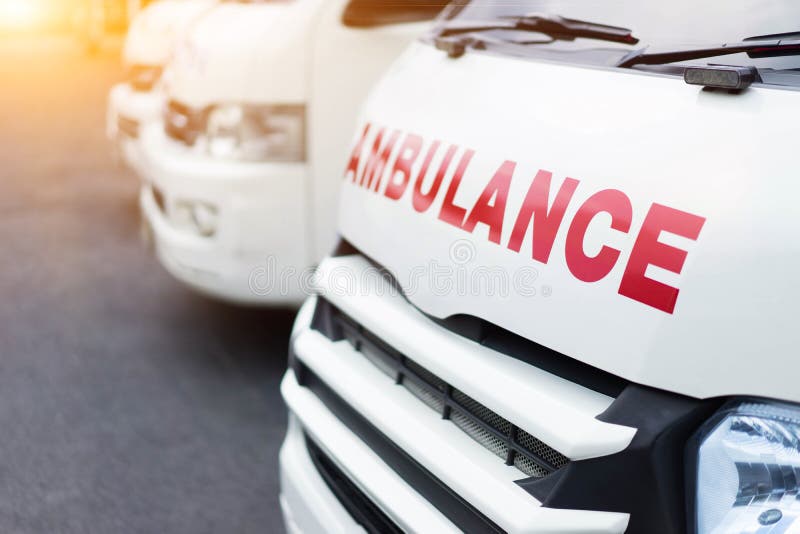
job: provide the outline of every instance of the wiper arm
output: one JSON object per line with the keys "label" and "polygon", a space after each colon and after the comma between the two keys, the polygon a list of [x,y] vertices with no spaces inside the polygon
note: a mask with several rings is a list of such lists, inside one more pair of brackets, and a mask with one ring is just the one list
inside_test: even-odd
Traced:
{"label": "wiper arm", "polygon": [[576,38],[584,38],[628,44],[635,44],[640,41],[633,36],[630,29],[565,18],[558,15],[538,14],[518,17],[507,17],[489,21],[466,21],[446,24],[439,29],[438,37],[447,37],[479,32],[497,30],[511,30],[541,33],[549,36],[554,40],[566,40],[570,41]]}
{"label": "wiper arm", "polygon": [[745,53],[752,58],[761,58],[794,55],[800,55],[800,34],[795,33],[750,37],[740,42],[726,43],[704,47],[694,48],[690,47],[673,49],[647,47],[633,52],[624,57],[617,65],[618,67],[629,68],[638,65],[658,65],[741,53]]}

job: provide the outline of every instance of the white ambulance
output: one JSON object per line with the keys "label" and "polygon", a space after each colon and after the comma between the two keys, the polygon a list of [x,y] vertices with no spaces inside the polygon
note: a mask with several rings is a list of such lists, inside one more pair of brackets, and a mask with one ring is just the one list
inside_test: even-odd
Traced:
{"label": "white ambulance", "polygon": [[281,386],[291,420],[281,455],[282,504],[289,532],[368,532],[700,533],[800,533],[800,366],[796,360],[800,259],[800,211],[792,193],[797,187],[793,126],[800,115],[800,3],[788,1],[674,2],[537,0],[490,2],[474,0],[451,5],[431,33],[412,45],[374,89],[366,103],[343,179],[339,216],[340,246],[319,265],[317,294],[300,309],[291,341],[290,367]]}
{"label": "white ambulance", "polygon": [[306,269],[329,252],[335,241],[335,215],[339,178],[336,171],[345,161],[350,137],[344,133],[354,126],[359,105],[373,82],[440,11],[445,2],[369,0],[290,0],[259,2],[222,2],[203,16],[184,37],[166,73],[168,101],[163,120],[142,130],[141,140],[146,166],[140,206],[151,231],[158,257],[167,270],[184,283],[207,295],[242,304],[299,304],[305,295]]}
{"label": "white ambulance", "polygon": [[130,26],[123,50],[123,61],[126,67],[127,79],[113,87],[109,96],[106,129],[107,134],[124,163],[137,170],[141,162],[138,140],[141,127],[160,118],[164,100],[161,88],[162,70],[170,57],[175,40],[195,18],[214,4],[215,0],[157,0],[140,12]]}

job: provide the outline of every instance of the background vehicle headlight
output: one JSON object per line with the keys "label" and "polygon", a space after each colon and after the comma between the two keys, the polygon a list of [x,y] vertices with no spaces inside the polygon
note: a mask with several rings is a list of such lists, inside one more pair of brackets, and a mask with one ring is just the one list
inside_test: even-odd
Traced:
{"label": "background vehicle headlight", "polygon": [[798,497],[798,483],[800,479],[800,407],[787,404],[752,401],[745,401],[727,405],[701,430],[697,462],[695,509],[696,529],[699,534],[716,533],[800,532],[800,501]]}
{"label": "background vehicle headlight", "polygon": [[128,79],[131,86],[134,90],[144,92],[151,91],[161,77],[162,73],[162,67],[158,66],[140,65],[134,65],[129,68],[128,75]]}
{"label": "background vehicle headlight", "polygon": [[216,157],[228,158],[246,161],[265,161],[298,162],[305,160],[305,107],[298,105],[253,106],[226,105],[214,108],[209,114],[206,135],[207,147],[210,154]]}

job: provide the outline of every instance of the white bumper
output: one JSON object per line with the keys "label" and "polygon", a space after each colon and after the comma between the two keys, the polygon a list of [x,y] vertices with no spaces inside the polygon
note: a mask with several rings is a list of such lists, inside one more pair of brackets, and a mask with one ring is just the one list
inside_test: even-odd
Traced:
{"label": "white bumper", "polygon": [[309,455],[302,427],[295,417],[290,416],[288,431],[280,452],[280,476],[281,488],[280,503],[287,532],[291,534],[327,532],[364,532],[357,524],[338,501],[318,472]]}
{"label": "white bumper", "polygon": [[[244,163],[210,158],[166,136],[160,121],[142,129],[139,141],[144,159],[144,180],[140,200],[143,215],[150,228],[159,260],[172,275],[199,291],[217,298],[243,304],[298,304],[303,296],[302,273],[308,266],[306,215],[306,165],[300,164]],[[185,214],[186,206],[203,205],[213,212],[213,235],[203,235]]]}
{"label": "white bumper", "polygon": [[138,138],[142,128],[146,125],[158,120],[161,116],[164,98],[162,93],[158,88],[148,92],[135,91],[128,83],[119,83],[112,88],[109,95],[106,122],[106,131],[109,138],[114,144],[124,162],[133,169],[141,174],[143,158]]}
{"label": "white bumper", "polygon": [[[629,514],[593,511],[545,508],[532,496],[516,485],[514,481],[526,476],[503,462],[386,376],[344,341],[332,342],[309,326],[317,298],[311,298],[298,315],[291,343],[295,358],[320,381],[392,443],[453,492],[506,532],[548,533],[619,534],[626,530]],[[297,523],[298,511],[322,509],[330,494],[319,490],[295,491],[291,470],[286,465],[291,450],[305,450],[305,441],[291,437],[300,427],[373,505],[383,511],[400,529],[410,532],[445,532],[458,531],[448,517],[418,492],[416,487],[391,467],[391,459],[380,455],[334,412],[337,408],[328,405],[290,369],[282,381],[281,392],[294,422],[290,428],[281,458],[284,506],[288,524]],[[570,404],[578,400],[567,385],[534,370],[525,371],[507,358],[480,350],[471,354],[473,362],[464,361],[463,366],[478,371],[478,359],[510,373],[514,370],[532,384],[529,388],[543,403],[532,404],[542,407],[548,396],[555,395]],[[404,308],[409,321],[400,328],[407,337],[430,342],[442,360],[447,354],[431,332],[435,329],[414,311]],[[582,437],[598,446],[610,444],[607,437],[616,433],[621,443],[627,440],[624,427],[593,428],[595,435]],[[594,424],[590,417],[575,417],[563,418],[559,425],[566,434]],[[402,322],[401,317],[380,306],[376,299],[366,314],[394,324]],[[513,385],[506,392],[509,397],[527,399]],[[332,531],[345,531],[343,524],[330,520],[325,526],[333,525]],[[399,309],[404,306],[402,297],[392,297]],[[464,360],[468,353],[455,353],[455,359]],[[455,340],[454,335],[439,333]]]}

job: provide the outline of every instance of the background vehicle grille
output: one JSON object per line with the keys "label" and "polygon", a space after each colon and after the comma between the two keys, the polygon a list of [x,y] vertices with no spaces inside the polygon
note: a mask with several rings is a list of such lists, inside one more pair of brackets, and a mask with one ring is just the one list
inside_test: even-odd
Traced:
{"label": "background vehicle grille", "polygon": [[117,124],[118,130],[126,136],[132,139],[138,138],[139,134],[139,123],[137,120],[121,115],[117,116]]}
{"label": "background vehicle grille", "polygon": [[540,478],[548,475],[570,463],[568,458],[510,422],[479,402],[446,382],[397,351],[328,302],[320,301],[317,308],[317,314],[327,314],[324,318],[317,316],[314,321],[315,327],[332,340],[346,340],[377,367],[433,410],[438,412],[477,442],[504,461],[508,465],[512,465],[526,475]]}

